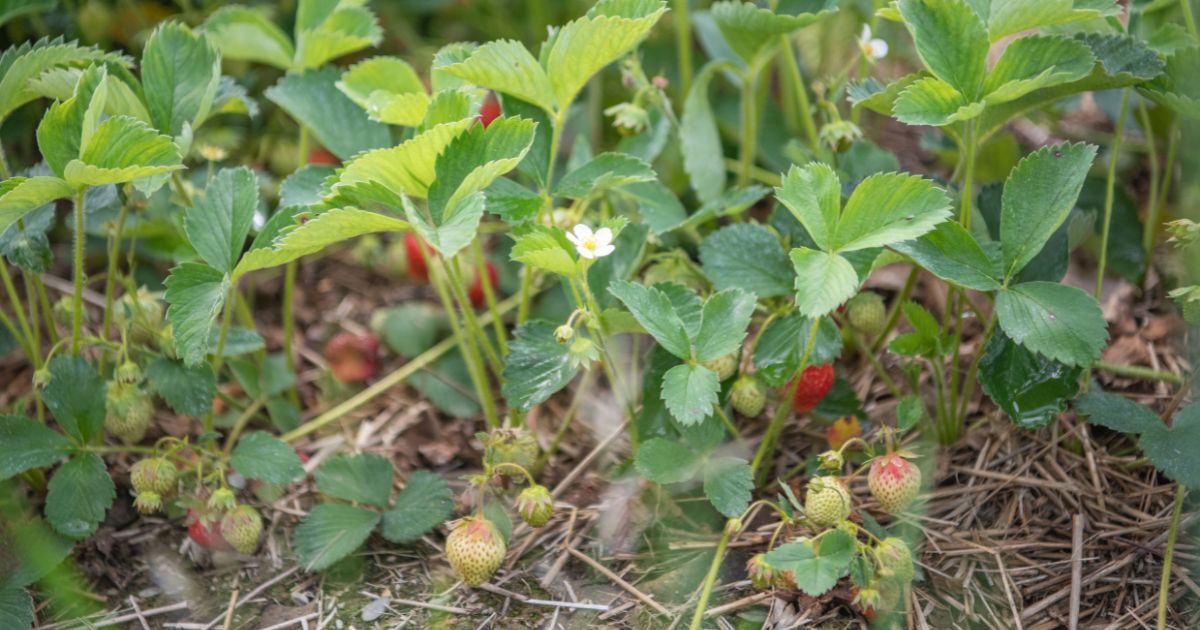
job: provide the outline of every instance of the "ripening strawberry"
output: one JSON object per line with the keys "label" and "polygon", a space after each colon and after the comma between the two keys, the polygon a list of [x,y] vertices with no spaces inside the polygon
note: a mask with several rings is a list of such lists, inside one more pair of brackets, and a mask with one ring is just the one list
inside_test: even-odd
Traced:
{"label": "ripening strawberry", "polygon": [[817,366],[808,365],[799,378],[788,385],[793,397],[793,409],[799,413],[806,413],[812,411],[828,393],[834,384],[835,376],[833,365],[829,363]]}
{"label": "ripening strawberry", "polygon": [[553,515],[553,499],[547,488],[539,484],[527,486],[519,495],[515,504],[516,511],[523,521],[532,527],[539,528],[547,524]]}
{"label": "ripening strawberry", "polygon": [[[483,308],[486,304],[486,295],[483,283],[483,276],[477,274],[473,284],[470,288],[468,293],[471,304],[476,309]],[[495,266],[490,260],[486,260],[485,265],[488,282],[494,297],[498,297],[498,290],[499,284],[498,274]]]}
{"label": "ripening strawberry", "polygon": [[161,495],[166,495],[174,489],[176,483],[178,470],[173,463],[163,457],[156,457],[140,460],[130,468],[130,479],[133,489],[138,493],[152,492]]}
{"label": "ripening strawberry", "polygon": [[841,449],[843,445],[851,439],[860,437],[864,434],[859,420],[855,415],[841,417],[837,419],[827,428],[826,433],[827,440],[831,449],[836,450]]}
{"label": "ripening strawberry", "polygon": [[730,400],[734,410],[746,417],[757,417],[764,408],[767,396],[765,387],[756,377],[748,375],[743,375],[734,382],[730,392]]}
{"label": "ripening strawberry", "polygon": [[805,500],[805,513],[809,521],[820,527],[829,527],[839,524],[849,516],[852,507],[850,494],[843,481],[835,477],[814,477],[808,484]]}
{"label": "ripening strawberry", "polygon": [[219,529],[219,523],[216,518],[201,507],[194,508],[188,507],[186,521],[188,525],[189,538],[200,547],[213,551],[225,551],[232,549],[230,545],[221,535]]}
{"label": "ripening strawberry", "polygon": [[908,546],[902,539],[895,537],[888,537],[881,541],[875,549],[875,555],[879,563],[879,569],[880,575],[890,578],[895,578],[904,582],[911,582],[915,574],[913,554]]}
{"label": "ripening strawberry", "polygon": [[248,505],[242,504],[226,513],[221,519],[219,528],[221,536],[238,552],[248,555],[253,553],[257,549],[259,537],[262,531],[262,521],[258,511]]}
{"label": "ripening strawberry", "polygon": [[887,313],[883,298],[875,292],[865,291],[853,297],[846,305],[846,315],[852,327],[869,338],[874,337],[882,333],[886,323]]}
{"label": "ripening strawberry", "polygon": [[326,149],[319,147],[315,147],[309,150],[307,158],[307,164],[313,165],[339,166],[340,162],[336,156]]}
{"label": "ripening strawberry", "polygon": [[501,565],[506,553],[506,544],[499,531],[492,522],[481,516],[473,516],[462,519],[447,538],[445,547],[448,560],[452,567],[468,587],[476,587],[487,581]]}
{"label": "ripening strawberry", "polygon": [[343,383],[362,383],[373,379],[377,374],[379,367],[378,353],[379,343],[375,336],[370,334],[358,335],[343,331],[331,338],[324,349],[324,356],[335,379]]}
{"label": "ripening strawberry", "polygon": [[747,561],[746,568],[749,580],[754,588],[761,589],[767,589],[772,587],[777,577],[775,569],[768,564],[765,554],[760,553],[753,556]]}
{"label": "ripening strawberry", "polygon": [[129,445],[141,441],[149,427],[154,410],[153,401],[139,384],[114,380],[109,382],[106,394],[106,408],[105,429]]}
{"label": "ripening strawberry", "polygon": [[407,269],[410,278],[419,283],[429,283],[429,278],[427,258],[431,254],[420,238],[411,232],[404,234],[404,241]]}
{"label": "ripening strawberry", "polygon": [[897,453],[890,453],[877,458],[872,462],[868,475],[868,485],[871,492],[885,512],[896,513],[907,507],[919,494],[921,483],[921,471],[917,466]]}
{"label": "ripening strawberry", "polygon": [[481,107],[478,117],[480,121],[485,129],[497,118],[502,115],[502,109],[500,103],[494,94],[489,94]]}
{"label": "ripening strawberry", "polygon": [[724,381],[731,377],[737,370],[738,356],[736,352],[702,363],[704,367],[716,373],[720,381]]}

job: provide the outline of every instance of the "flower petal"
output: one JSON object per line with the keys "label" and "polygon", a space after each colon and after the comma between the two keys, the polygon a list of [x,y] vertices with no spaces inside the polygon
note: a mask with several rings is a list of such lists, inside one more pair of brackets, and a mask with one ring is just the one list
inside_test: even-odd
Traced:
{"label": "flower petal", "polygon": [[884,40],[878,38],[870,40],[869,46],[870,50],[870,56],[874,59],[881,59],[887,56],[889,49],[888,43]]}
{"label": "flower petal", "polygon": [[597,230],[594,236],[597,246],[602,247],[610,244],[613,240],[613,233],[611,229],[606,227]]}
{"label": "flower petal", "polygon": [[582,242],[590,239],[593,237],[593,231],[588,225],[581,223],[575,226],[572,231]]}
{"label": "flower petal", "polygon": [[612,253],[615,249],[614,245],[608,244],[610,245],[605,245],[598,248],[595,253],[595,257],[603,257],[608,255]]}
{"label": "flower petal", "polygon": [[589,259],[594,259],[596,256],[596,252],[581,245],[577,247],[577,251],[582,258]]}
{"label": "flower petal", "polygon": [[860,42],[866,42],[870,40],[872,32],[869,24],[864,23],[861,31],[860,38]]}

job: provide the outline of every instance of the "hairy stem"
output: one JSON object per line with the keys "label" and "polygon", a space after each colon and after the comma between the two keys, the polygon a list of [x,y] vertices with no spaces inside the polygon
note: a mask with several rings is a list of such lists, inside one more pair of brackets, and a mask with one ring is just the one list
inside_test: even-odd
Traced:
{"label": "hairy stem", "polygon": [[1160,583],[1160,589],[1157,612],[1157,630],[1166,630],[1166,618],[1169,599],[1170,573],[1172,568],[1174,552],[1177,539],[1183,504],[1187,493],[1187,488],[1180,483],[1177,487],[1168,537],[1164,554],[1163,566]]}
{"label": "hairy stem", "polygon": [[74,202],[75,231],[74,252],[74,292],[73,297],[71,350],[73,355],[79,355],[82,325],[84,273],[84,243],[86,237],[84,231],[84,198],[86,189],[79,191],[75,197]]}
{"label": "hairy stem", "polygon": [[692,39],[688,0],[674,0],[675,35],[677,56],[679,64],[680,82],[680,96],[685,98],[690,90],[693,78]]}
{"label": "hairy stem", "polygon": [[701,591],[700,596],[690,626],[690,630],[700,630],[710,597],[719,573],[720,567],[732,535],[732,527],[726,526],[718,543]]}
{"label": "hairy stem", "polygon": [[[767,470],[765,466],[769,454],[773,449],[782,431],[787,418],[790,414],[791,402],[786,395],[784,399],[780,401],[779,406],[770,422],[753,460],[751,466],[755,474],[756,484],[761,485],[765,480]],[[797,374],[802,374],[808,365],[818,332],[821,318],[814,318],[811,326],[803,355],[801,359]]]}
{"label": "hairy stem", "polygon": [[1102,230],[1095,293],[1097,301],[1102,297],[1103,284],[1108,252],[1108,244],[1111,226],[1112,211],[1114,202],[1117,164],[1128,110],[1129,94],[1129,89],[1122,89],[1122,99],[1110,152],[1110,158],[1107,172]]}
{"label": "hairy stem", "polygon": [[794,96],[802,125],[809,147],[816,155],[819,151],[819,142],[817,128],[799,64],[796,59],[792,39],[789,35],[783,35],[782,55],[785,68],[788,72],[789,82],[794,92]]}

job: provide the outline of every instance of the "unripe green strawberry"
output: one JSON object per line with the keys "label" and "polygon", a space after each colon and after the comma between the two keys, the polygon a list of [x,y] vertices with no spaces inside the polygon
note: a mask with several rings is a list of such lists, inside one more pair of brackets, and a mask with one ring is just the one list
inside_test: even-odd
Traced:
{"label": "unripe green strawberry", "polygon": [[770,566],[766,560],[765,554],[760,553],[751,557],[746,566],[746,570],[751,583],[754,588],[761,589],[767,589],[772,587],[777,577],[777,573],[774,568]]}
{"label": "unripe green strawberry", "polygon": [[445,547],[449,563],[468,587],[478,586],[487,581],[501,565],[506,553],[506,544],[499,531],[491,521],[481,516],[463,518],[447,538]]}
{"label": "unripe green strawberry", "polygon": [[163,506],[162,496],[156,492],[148,491],[137,493],[134,503],[134,507],[142,514],[149,514],[157,512],[161,510]]}
{"label": "unripe green strawberry", "polygon": [[112,381],[108,385],[106,400],[106,413],[105,428],[124,442],[130,444],[138,442],[143,438],[149,426],[154,409],[151,399],[138,384]]}
{"label": "unripe green strawberry", "polygon": [[[486,445],[489,460],[493,466],[506,463],[520,466],[528,470],[536,461],[540,453],[540,448],[532,434],[522,429],[497,429],[487,436]],[[497,472],[502,475],[509,476],[524,476],[520,471],[512,467],[501,467]]]}
{"label": "unripe green strawberry", "polygon": [[226,513],[221,519],[219,530],[221,535],[234,549],[243,554],[251,554],[257,549],[259,537],[263,527],[261,517],[253,507],[242,504]]}
{"label": "unripe green strawberry", "polygon": [[766,401],[766,389],[758,379],[749,375],[743,375],[734,382],[730,394],[730,401],[735,411],[747,417],[756,417],[761,413]]}
{"label": "unripe green strawberry", "polygon": [[235,496],[232,490],[227,487],[221,487],[213,491],[207,502],[207,507],[211,510],[218,512],[225,512],[234,509],[237,505]]}
{"label": "unripe green strawberry", "polygon": [[808,484],[805,501],[805,514],[814,525],[821,527],[829,527],[839,524],[847,518],[851,510],[851,496],[844,483],[836,477],[814,477]]}
{"label": "unripe green strawberry", "polygon": [[902,539],[895,537],[888,537],[881,541],[875,549],[875,554],[880,564],[879,571],[882,576],[896,579],[906,582],[911,582],[915,574],[914,563],[912,553],[907,544]]}
{"label": "unripe green strawberry", "polygon": [[133,489],[139,494],[151,492],[164,496],[174,490],[177,479],[178,470],[173,463],[163,457],[155,457],[141,460],[133,465],[130,470],[130,479]]}
{"label": "unripe green strawberry", "polygon": [[515,507],[520,517],[529,525],[536,528],[544,526],[553,516],[553,499],[549,491],[543,485],[535,484],[524,489],[518,496]]}
{"label": "unripe green strawberry", "polygon": [[887,313],[883,298],[874,292],[866,291],[860,293],[847,302],[845,310],[848,321],[853,328],[868,337],[874,337],[882,333],[886,324]]}
{"label": "unripe green strawberry", "polygon": [[119,382],[128,383],[138,383],[142,381],[143,373],[137,364],[130,361],[126,361],[119,366],[115,373],[116,378]]}
{"label": "unripe green strawberry", "polygon": [[868,485],[871,492],[885,512],[896,513],[907,507],[916,497],[920,490],[921,482],[921,473],[918,467],[898,454],[890,453],[877,458],[872,462],[868,475]]}
{"label": "unripe green strawberry", "polygon": [[720,381],[724,381],[731,377],[737,370],[738,356],[736,352],[702,363],[704,367],[716,373]]}
{"label": "unripe green strawberry", "polygon": [[128,324],[129,340],[137,344],[147,345],[155,341],[162,331],[164,322],[164,309],[161,302],[145,288],[140,288],[134,293],[126,293],[114,308],[114,320],[118,326],[123,328]]}

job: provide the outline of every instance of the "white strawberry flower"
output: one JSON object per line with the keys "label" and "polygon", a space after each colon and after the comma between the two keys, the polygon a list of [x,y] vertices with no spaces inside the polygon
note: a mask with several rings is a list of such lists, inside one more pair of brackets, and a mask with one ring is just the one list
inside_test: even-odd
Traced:
{"label": "white strawberry flower", "polygon": [[612,253],[615,248],[612,244],[613,238],[613,233],[611,229],[605,227],[593,232],[589,226],[581,223],[576,225],[571,232],[567,234],[567,238],[574,244],[579,255],[586,259],[594,259],[606,256]]}
{"label": "white strawberry flower", "polygon": [[872,38],[872,32],[869,25],[864,24],[858,42],[863,54],[870,62],[874,62],[885,57],[888,53],[889,49],[888,43],[884,40],[879,38]]}

